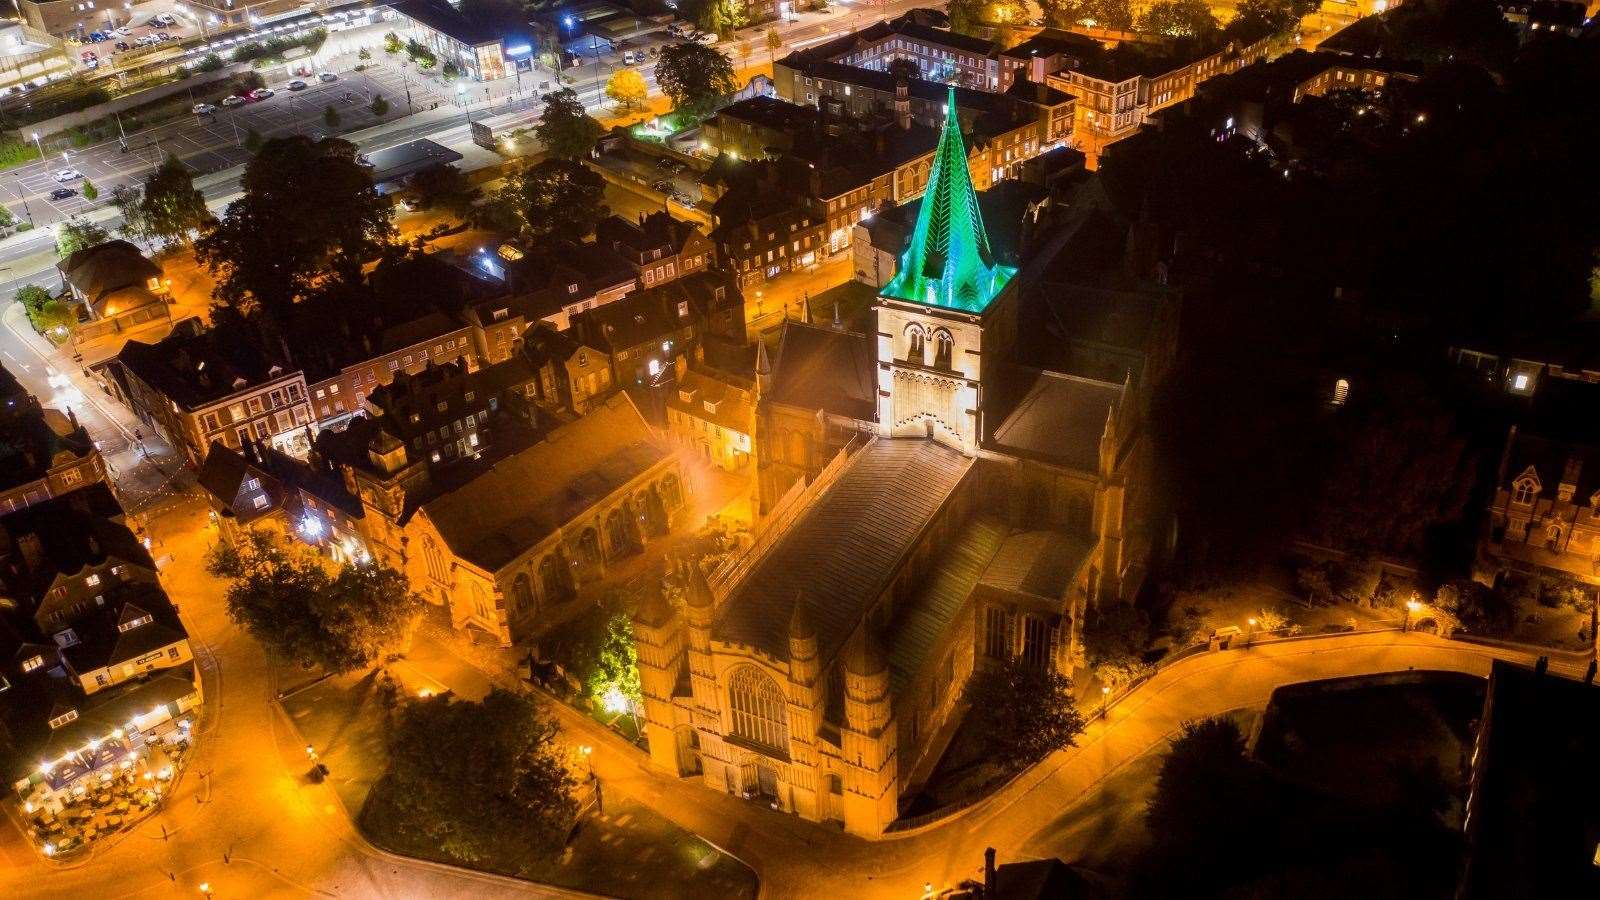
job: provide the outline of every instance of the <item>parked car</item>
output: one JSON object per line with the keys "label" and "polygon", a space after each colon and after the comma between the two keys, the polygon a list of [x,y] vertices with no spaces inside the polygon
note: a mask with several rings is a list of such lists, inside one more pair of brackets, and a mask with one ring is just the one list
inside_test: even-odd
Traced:
{"label": "parked car", "polygon": [[659,157],[656,162],[657,168],[665,170],[672,168],[673,162],[670,158],[662,157]]}
{"label": "parked car", "polygon": [[331,72],[323,72],[318,75],[319,82],[330,83],[338,80],[338,76]]}
{"label": "parked car", "polygon": [[64,200],[76,196],[78,192],[74,189],[68,188],[57,188],[51,192],[50,197],[53,200]]}
{"label": "parked car", "polygon": [[211,104],[202,102],[194,105],[191,111],[197,115],[210,115],[216,113],[216,107]]}
{"label": "parked car", "polygon": [[232,95],[225,98],[220,102],[222,106],[228,108],[232,108],[244,105],[247,101],[244,97],[236,95]]}
{"label": "parked car", "polygon": [[631,66],[643,61],[643,54],[630,50],[623,53],[623,61],[624,65]]}
{"label": "parked car", "polygon": [[719,42],[719,37],[713,33],[702,33],[692,36],[692,40],[706,46],[714,45]]}
{"label": "parked car", "polygon": [[264,100],[274,96],[275,92],[268,88],[263,87],[255,90],[249,94],[249,99],[257,101]]}
{"label": "parked car", "polygon": [[115,33],[124,37],[130,36],[132,33],[132,29],[126,25],[115,29]]}
{"label": "parked car", "polygon": [[671,194],[674,190],[673,182],[667,179],[659,179],[650,185],[651,189],[664,194]]}
{"label": "parked car", "polygon": [[82,173],[74,168],[65,168],[55,172],[55,179],[59,182],[67,182],[83,178]]}
{"label": "parked car", "polygon": [[125,41],[117,41],[114,46],[117,51],[127,51],[131,49],[131,46]]}
{"label": "parked car", "polygon": [[92,43],[98,43],[106,40],[106,35],[101,32],[97,31],[95,32],[91,32],[89,36],[89,41]]}
{"label": "parked car", "polygon": [[293,92],[301,91],[306,89],[307,85],[305,81],[297,79],[289,82],[286,86],[287,90]]}
{"label": "parked car", "polygon": [[164,31],[157,32],[157,37],[162,41],[166,41],[171,40],[171,36],[168,32]]}

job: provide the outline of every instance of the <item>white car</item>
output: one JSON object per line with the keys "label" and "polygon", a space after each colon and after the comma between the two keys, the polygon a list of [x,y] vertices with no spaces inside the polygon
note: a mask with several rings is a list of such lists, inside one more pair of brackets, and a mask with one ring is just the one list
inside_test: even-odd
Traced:
{"label": "white car", "polygon": [[85,176],[79,171],[72,168],[65,168],[55,173],[55,179],[62,183],[81,179]]}
{"label": "white car", "polygon": [[337,81],[338,77],[335,73],[329,72],[323,72],[318,75],[319,81],[326,83]]}
{"label": "white car", "polygon": [[192,112],[197,115],[208,115],[216,112],[216,107],[208,103],[197,103],[192,108]]}
{"label": "white car", "polygon": [[244,97],[234,95],[224,98],[221,102],[222,106],[229,108],[241,106],[247,102]]}
{"label": "white car", "polygon": [[116,33],[121,36],[126,37],[132,35],[132,28],[125,26],[116,29]]}
{"label": "white car", "polygon": [[297,79],[287,83],[286,88],[288,91],[295,92],[306,89],[307,85],[305,81]]}

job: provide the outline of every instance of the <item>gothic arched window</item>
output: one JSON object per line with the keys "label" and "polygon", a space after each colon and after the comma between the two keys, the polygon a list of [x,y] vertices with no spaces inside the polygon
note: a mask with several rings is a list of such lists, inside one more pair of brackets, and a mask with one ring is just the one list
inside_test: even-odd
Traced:
{"label": "gothic arched window", "polygon": [[426,566],[429,575],[432,579],[441,584],[448,583],[442,555],[437,545],[431,537],[425,537],[424,542],[424,554]]}
{"label": "gothic arched window", "polygon": [[772,679],[753,666],[744,666],[734,673],[729,684],[729,701],[734,735],[774,749],[787,750],[788,734],[785,697]]}
{"label": "gothic arched window", "polygon": [[935,367],[949,371],[952,367],[953,345],[953,337],[949,331],[941,328],[934,333],[935,346]]}
{"label": "gothic arched window", "polygon": [[925,364],[925,333],[921,326],[912,323],[907,329],[906,334],[908,342],[907,360],[918,364]]}
{"label": "gothic arched window", "polygon": [[514,611],[520,613],[533,608],[535,602],[530,580],[526,574],[518,574],[513,582],[513,592]]}
{"label": "gothic arched window", "polygon": [[542,560],[539,567],[539,574],[543,595],[548,602],[559,602],[566,597],[565,567],[561,564],[558,557],[552,554]]}

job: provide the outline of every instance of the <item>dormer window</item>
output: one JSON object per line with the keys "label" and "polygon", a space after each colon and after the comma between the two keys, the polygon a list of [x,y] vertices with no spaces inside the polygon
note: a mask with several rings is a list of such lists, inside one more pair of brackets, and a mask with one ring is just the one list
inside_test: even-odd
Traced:
{"label": "dormer window", "polygon": [[43,663],[43,659],[42,655],[36,655],[23,661],[21,665],[21,670],[25,673],[31,672],[41,667]]}
{"label": "dormer window", "polygon": [[569,295],[574,295],[578,293],[579,287],[577,284],[573,283],[568,285],[567,287]]}
{"label": "dormer window", "polygon": [[68,628],[52,636],[60,649],[65,649],[76,645],[80,642],[78,637],[73,629]]}
{"label": "dormer window", "polygon": [[508,318],[509,314],[509,310],[505,308],[493,310],[492,317],[494,321],[502,321]]}
{"label": "dormer window", "polygon": [[96,573],[92,573],[85,577],[85,582],[87,586],[94,587],[99,585],[101,580],[99,575]]}
{"label": "dormer window", "polygon": [[1537,479],[1530,477],[1519,478],[1513,485],[1512,500],[1514,504],[1527,505],[1531,504],[1538,493],[1539,487]]}
{"label": "dormer window", "polygon": [[681,318],[686,318],[689,314],[689,303],[686,301],[679,301],[677,305],[678,316]]}
{"label": "dormer window", "polygon": [[119,623],[117,627],[119,633],[125,633],[147,624],[153,621],[153,616],[149,613],[123,623]]}
{"label": "dormer window", "polygon": [[78,710],[72,709],[61,715],[53,718],[49,720],[49,725],[52,730],[59,728],[70,723],[78,718]]}

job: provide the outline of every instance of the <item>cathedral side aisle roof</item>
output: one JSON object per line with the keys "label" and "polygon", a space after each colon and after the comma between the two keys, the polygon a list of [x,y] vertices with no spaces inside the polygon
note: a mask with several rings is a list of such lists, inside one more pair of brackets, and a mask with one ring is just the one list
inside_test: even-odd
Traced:
{"label": "cathedral side aisle roof", "polygon": [[994,432],[993,443],[997,449],[1086,471],[1093,471],[1097,468],[1100,442],[1110,410],[1120,402],[1123,386],[1054,372],[1043,372],[1015,409]]}
{"label": "cathedral side aisle roof", "polygon": [[927,439],[878,439],[859,451],[842,474],[787,531],[759,563],[732,590],[712,633],[715,640],[752,646],[778,659],[788,658],[788,629],[798,588],[804,590],[817,633],[820,658],[824,665],[833,658],[898,570],[903,559],[971,467],[972,460],[957,451]]}
{"label": "cathedral side aisle roof", "polygon": [[903,690],[923,667],[929,653],[957,615],[1006,539],[1010,527],[996,516],[980,516],[962,525],[959,533],[940,550],[941,561],[921,584],[912,598],[897,615],[889,629],[891,689],[897,693]]}

